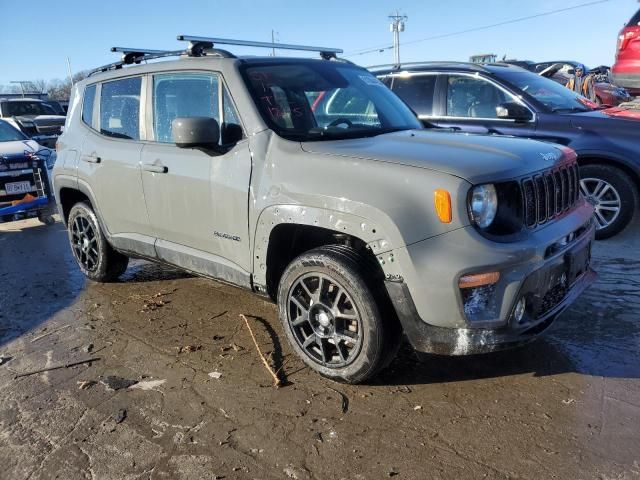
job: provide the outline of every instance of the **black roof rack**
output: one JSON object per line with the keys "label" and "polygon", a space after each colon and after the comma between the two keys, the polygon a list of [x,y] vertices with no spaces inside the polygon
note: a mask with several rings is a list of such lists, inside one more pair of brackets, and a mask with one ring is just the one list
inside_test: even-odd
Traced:
{"label": "black roof rack", "polygon": [[110,51],[122,53],[121,61],[107,64],[90,71],[88,76],[104,71],[119,69],[126,65],[139,64],[144,61],[166,57],[183,55],[195,57],[210,55],[225,58],[236,58],[233,54],[225,50],[214,48],[215,44],[256,47],[274,49],[282,49],[319,52],[321,57],[326,60],[337,59],[336,54],[343,53],[343,49],[310,46],[228,39],[209,37],[203,37],[184,35],[178,35],[177,40],[190,42],[186,50],[156,50],[119,47],[112,47]]}

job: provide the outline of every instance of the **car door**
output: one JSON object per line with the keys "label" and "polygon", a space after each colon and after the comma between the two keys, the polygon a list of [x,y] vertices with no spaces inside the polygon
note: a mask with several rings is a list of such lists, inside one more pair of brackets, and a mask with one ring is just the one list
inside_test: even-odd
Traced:
{"label": "car door", "polygon": [[[153,231],[157,237],[156,251],[159,258],[187,269],[237,284],[248,284],[250,266],[248,224],[249,185],[251,170],[251,158],[247,139],[242,136],[239,117],[219,74],[211,72],[172,72],[155,74],[149,78],[149,116],[147,124],[152,136],[142,150],[142,176],[147,207]],[[177,147],[173,140],[171,125],[174,119],[184,117],[208,117],[216,119],[220,123],[222,149],[218,152],[199,149]],[[228,132],[234,132],[234,139],[229,143]]]}
{"label": "car door", "polygon": [[434,110],[433,116],[429,118],[430,123],[443,127],[448,127],[471,133],[489,133],[520,136],[534,136],[536,125],[534,113],[529,110],[531,114],[529,121],[516,121],[509,119],[499,118],[496,110],[499,105],[507,103],[514,103],[523,104],[520,100],[500,85],[478,74],[456,73],[443,75],[438,83],[441,94],[437,97],[440,101]]}
{"label": "car door", "polygon": [[144,199],[140,168],[141,140],[141,98],[143,77],[135,76],[100,83],[85,88],[84,107],[92,107],[83,112],[82,121],[87,128],[82,144],[78,166],[78,179],[81,187],[94,197],[96,209],[113,245],[119,248],[149,256],[155,256],[155,238],[152,233]]}

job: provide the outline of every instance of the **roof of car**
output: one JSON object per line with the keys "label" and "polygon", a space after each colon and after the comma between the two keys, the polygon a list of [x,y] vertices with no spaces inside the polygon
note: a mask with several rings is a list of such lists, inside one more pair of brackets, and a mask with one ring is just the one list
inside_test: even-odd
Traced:
{"label": "roof of car", "polygon": [[36,102],[41,103],[45,103],[47,102],[40,99],[26,97],[24,98],[0,98],[0,102],[5,103],[11,103],[26,102],[31,103]]}
{"label": "roof of car", "polygon": [[527,70],[515,65],[504,63],[492,63],[484,64],[464,62],[413,62],[411,63],[404,63],[399,66],[389,65],[383,65],[368,67],[369,70],[378,75],[392,74],[396,73],[409,72],[446,71],[485,72],[483,73],[495,73],[506,70],[523,71]]}

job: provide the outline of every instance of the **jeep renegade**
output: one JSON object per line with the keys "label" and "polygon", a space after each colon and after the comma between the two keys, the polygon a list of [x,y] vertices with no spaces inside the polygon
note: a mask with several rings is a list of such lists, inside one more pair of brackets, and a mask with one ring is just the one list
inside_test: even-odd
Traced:
{"label": "jeep renegade", "polygon": [[[100,282],[116,280],[126,269],[129,257],[145,258],[235,285],[274,299],[290,345],[309,367],[330,378],[355,383],[369,378],[393,360],[403,333],[416,350],[451,355],[487,352],[528,342],[546,329],[596,277],[589,264],[594,235],[593,207],[580,196],[578,168],[573,150],[553,144],[514,138],[464,134],[422,127],[411,110],[369,71],[335,57],[340,50],[279,44],[275,47],[319,51],[322,58],[237,57],[213,44],[268,46],[272,44],[193,37],[178,37],[191,43],[185,52],[124,50],[123,61],[108,65],[75,85],[66,127],[58,143],[58,159],[54,172],[55,192],[78,266],[89,279]],[[172,55],[179,59],[131,65]]]}

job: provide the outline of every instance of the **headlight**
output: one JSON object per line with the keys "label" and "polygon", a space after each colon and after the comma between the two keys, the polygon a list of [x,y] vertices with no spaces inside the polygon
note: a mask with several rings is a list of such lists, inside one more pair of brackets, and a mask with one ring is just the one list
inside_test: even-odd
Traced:
{"label": "headlight", "polygon": [[485,229],[491,225],[495,218],[497,211],[498,203],[496,190],[494,184],[487,184],[474,187],[471,193],[470,199],[469,210],[471,219],[480,229]]}

